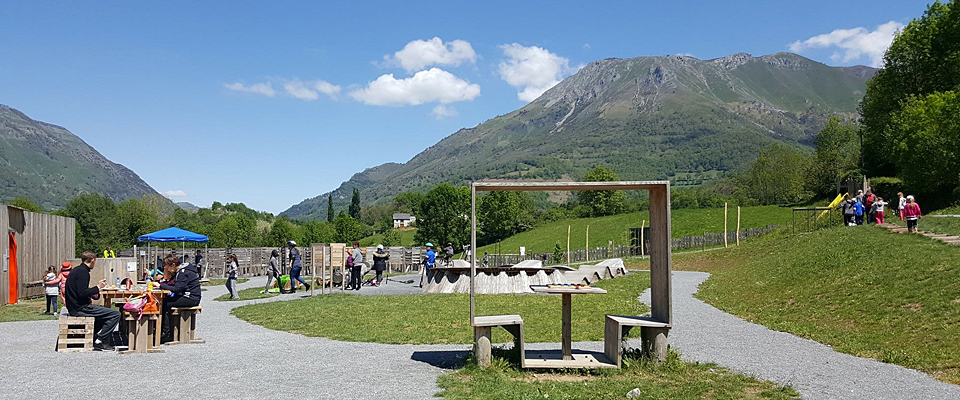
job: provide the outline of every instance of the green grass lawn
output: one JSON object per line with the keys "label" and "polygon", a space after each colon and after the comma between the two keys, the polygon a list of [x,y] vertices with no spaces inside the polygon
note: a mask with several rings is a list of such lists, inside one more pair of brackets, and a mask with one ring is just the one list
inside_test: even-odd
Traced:
{"label": "green grass lawn", "polygon": [[[401,241],[400,246],[414,246],[414,236],[416,232],[415,227],[414,229],[404,230],[400,231],[400,235]],[[378,234],[369,236],[359,240],[361,246],[375,246],[382,243],[383,239],[383,234]]]}
{"label": "green grass lawn", "polygon": [[[525,246],[528,252],[551,254],[557,241],[565,251],[567,236],[567,227],[571,226],[571,249],[583,249],[586,244],[586,227],[590,227],[590,247],[606,246],[610,240],[617,245],[628,243],[630,227],[640,227],[642,220],[646,220],[646,226],[649,226],[649,212],[642,212],[594,218],[585,218],[557,221],[545,224],[506,239],[499,244],[500,253],[517,253],[520,246]],[[672,210],[672,234],[674,238],[710,233],[723,232],[723,208],[717,209],[688,209]],[[756,206],[741,208],[741,229],[764,227],[768,225],[786,225],[791,221],[792,213],[791,208],[775,206]],[[728,214],[728,229],[732,231],[736,229],[736,207],[730,207]],[[497,253],[497,244],[481,247],[479,254],[483,252]]]}
{"label": "green grass lawn", "polygon": [[231,299],[229,293],[220,296],[214,299],[216,301],[240,301],[266,298],[275,296],[278,294],[262,294],[259,292],[263,291],[263,287],[255,287],[239,290],[238,293],[239,299]]}
{"label": "green grass lawn", "polygon": [[828,344],[838,351],[891,363],[923,371],[942,381],[960,384],[960,296],[960,247],[946,244],[916,235],[897,234],[876,226],[832,228],[790,237],[784,232],[776,232],[745,242],[740,247],[729,250],[679,255],[674,258],[674,269],[712,272],[713,276],[702,285],[697,297],[723,310],[768,327]]}
{"label": "green grass lawn", "polygon": [[[17,304],[12,304],[0,305],[0,322],[24,321],[45,320],[50,320],[57,319],[57,316],[51,315],[42,315],[46,310],[45,298],[22,300]],[[62,302],[58,307],[63,307]]]}
{"label": "green grass lawn", "polygon": [[[224,286],[226,282],[226,279],[218,278],[209,279],[209,281],[201,283],[202,286]],[[250,279],[244,278],[238,278],[236,283],[241,284],[246,282]]]}
{"label": "green grass lawn", "polygon": [[[303,299],[244,306],[235,309],[231,312],[241,319],[273,329],[346,341],[413,344],[472,343],[473,334],[469,321],[469,296],[465,294],[434,294],[359,296],[347,294],[332,294]],[[598,341],[603,339],[603,314],[616,314],[637,315],[649,309],[635,298],[649,286],[649,274],[637,273],[625,277],[600,282],[596,285],[607,289],[606,295],[581,295],[573,297],[572,331],[574,341]],[[524,319],[525,338],[527,342],[559,342],[561,335],[561,298],[557,296],[503,294],[503,295],[477,295],[477,314],[520,314]],[[513,340],[504,330],[494,330],[494,342],[508,342]]]}
{"label": "green grass lawn", "polygon": [[624,399],[629,391],[639,387],[642,399],[799,399],[799,395],[792,389],[738,374],[712,364],[684,363],[672,352],[667,360],[660,365],[628,358],[623,369],[559,373],[545,373],[541,371],[522,371],[497,359],[490,368],[483,369],[476,367],[475,363],[468,362],[467,366],[453,373],[441,375],[437,382],[442,390],[439,395],[448,399]]}

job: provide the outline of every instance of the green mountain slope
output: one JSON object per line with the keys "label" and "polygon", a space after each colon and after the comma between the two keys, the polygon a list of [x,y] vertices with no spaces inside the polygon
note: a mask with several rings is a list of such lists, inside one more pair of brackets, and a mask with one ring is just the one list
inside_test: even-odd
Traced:
{"label": "green mountain slope", "polygon": [[[469,129],[462,129],[427,149],[404,164],[376,167],[378,174],[359,174],[333,192],[335,199],[347,200],[354,186],[360,188],[363,203],[369,204],[407,190],[425,190],[440,182],[462,184],[474,180],[491,178],[555,179],[576,178],[599,163],[612,167],[625,179],[670,179],[679,184],[698,184],[751,162],[759,150],[775,141],[808,148],[827,117],[836,113],[852,118],[865,89],[865,82],[877,70],[866,67],[831,67],[794,54],[782,53],[758,57],[740,53],[713,60],[702,60],[685,56],[640,57],[629,59],[606,59],[591,63],[522,108]],[[296,218],[316,218],[325,216],[326,194],[305,201],[280,214]]]}
{"label": "green mountain slope", "polygon": [[62,127],[34,120],[19,111],[0,104],[0,203],[16,197],[25,196],[47,209],[63,207],[74,196],[81,193],[99,193],[117,201],[140,197],[146,194],[160,195],[132,171],[107,159],[77,136]]}

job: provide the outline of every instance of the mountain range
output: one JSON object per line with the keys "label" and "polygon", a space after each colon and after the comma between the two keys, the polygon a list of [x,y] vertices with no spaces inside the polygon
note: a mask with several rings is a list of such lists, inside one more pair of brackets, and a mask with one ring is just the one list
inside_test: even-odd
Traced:
{"label": "mountain range", "polygon": [[830,114],[853,119],[867,82],[878,70],[866,66],[832,67],[789,52],[755,57],[744,52],[706,61],[683,55],[601,60],[588,64],[522,108],[467,129],[461,129],[403,163],[386,163],[356,174],[333,191],[305,200],[280,214],[298,219],[325,219],[328,193],[333,196],[335,209],[345,209],[354,188],[361,189],[361,204],[377,203],[405,191],[426,191],[442,181],[458,185],[482,179],[577,179],[596,165],[608,165],[624,179],[669,179],[677,185],[697,185],[749,164],[762,148],[777,142],[808,149]]}
{"label": "mountain range", "polygon": [[81,139],[63,127],[34,120],[16,109],[0,104],[0,202],[5,202],[24,195],[45,209],[62,208],[72,197],[82,193],[99,193],[117,201],[140,197],[149,194],[160,196],[157,192],[132,171],[122,165],[110,161]]}

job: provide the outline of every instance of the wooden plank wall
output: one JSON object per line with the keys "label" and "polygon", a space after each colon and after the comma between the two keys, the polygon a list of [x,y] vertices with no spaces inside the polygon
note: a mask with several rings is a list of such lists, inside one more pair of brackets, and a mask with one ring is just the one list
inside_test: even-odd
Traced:
{"label": "wooden plank wall", "polygon": [[52,265],[58,268],[61,263],[75,257],[75,219],[25,211],[14,207],[0,206],[0,229],[3,233],[2,247],[3,251],[2,286],[3,301],[5,304],[8,294],[7,285],[8,277],[7,250],[8,244],[7,232],[14,231],[18,247],[17,259],[18,263],[19,299],[43,296],[42,280],[47,268]]}

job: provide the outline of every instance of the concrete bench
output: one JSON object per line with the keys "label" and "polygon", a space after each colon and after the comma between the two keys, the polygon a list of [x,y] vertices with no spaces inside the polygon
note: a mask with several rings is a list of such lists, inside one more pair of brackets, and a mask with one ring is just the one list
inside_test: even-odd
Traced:
{"label": "concrete bench", "polygon": [[58,337],[56,345],[56,351],[61,352],[84,352],[93,350],[94,336],[94,329],[95,319],[92,317],[68,317],[59,317],[59,322]]}
{"label": "concrete bench", "polygon": [[196,315],[202,311],[202,306],[196,306],[192,307],[173,307],[171,314],[172,321],[170,321],[173,331],[173,341],[166,343],[168,345],[186,344],[190,343],[197,344],[205,343],[205,340],[196,338]]}
{"label": "concrete bench", "polygon": [[515,346],[519,351],[521,363],[525,361],[523,330],[523,319],[518,315],[491,315],[489,316],[478,316],[474,317],[474,344],[477,361],[479,366],[488,366],[491,361],[491,342],[492,328],[496,326],[502,327],[514,336],[514,342]]}
{"label": "concrete bench", "polygon": [[651,355],[662,361],[667,355],[667,344],[666,337],[671,325],[649,317],[606,315],[604,335],[604,353],[617,367],[621,367],[623,337],[634,327],[641,327],[641,352]]}

